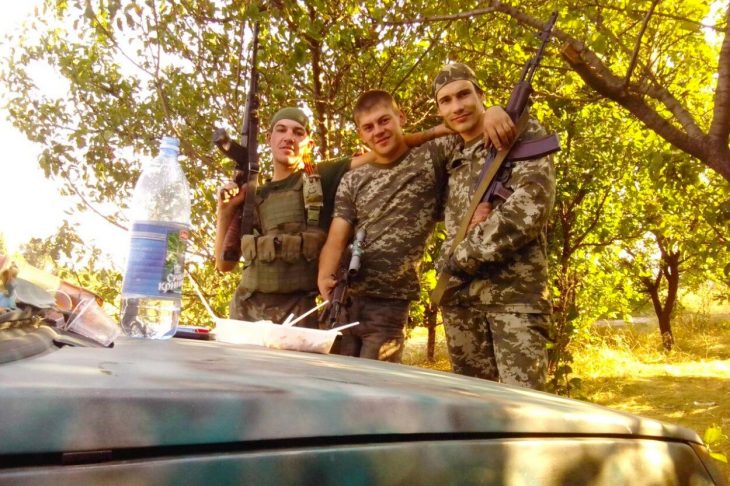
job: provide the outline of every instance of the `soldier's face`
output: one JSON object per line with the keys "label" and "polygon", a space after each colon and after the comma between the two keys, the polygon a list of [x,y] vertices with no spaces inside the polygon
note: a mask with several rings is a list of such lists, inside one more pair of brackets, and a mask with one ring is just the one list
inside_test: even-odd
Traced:
{"label": "soldier's face", "polygon": [[458,133],[467,141],[474,139],[482,133],[481,121],[485,110],[483,103],[483,94],[479,93],[471,82],[467,80],[457,80],[446,85],[438,91],[436,99],[439,114],[450,128]]}
{"label": "soldier's face", "polygon": [[267,141],[271,149],[274,162],[288,166],[295,166],[301,163],[303,155],[307,151],[311,149],[312,141],[309,137],[304,126],[295,121],[286,119],[283,119],[276,122],[267,136]]}
{"label": "soldier's face", "polygon": [[369,110],[359,113],[356,119],[359,134],[363,142],[375,153],[379,160],[389,162],[396,160],[407,148],[403,132],[402,126],[405,121],[405,116],[400,110],[396,110],[391,106],[384,104],[378,104]]}

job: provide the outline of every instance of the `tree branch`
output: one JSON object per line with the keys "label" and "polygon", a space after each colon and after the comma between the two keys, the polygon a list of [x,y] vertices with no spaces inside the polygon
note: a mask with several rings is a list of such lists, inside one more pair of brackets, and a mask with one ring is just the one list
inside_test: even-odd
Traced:
{"label": "tree branch", "polygon": [[[408,71],[396,85],[392,90],[393,93],[397,92],[401,85],[405,82],[415,69],[423,60],[429,52],[433,49],[436,44],[433,39],[430,39],[429,45],[426,50],[422,53]],[[444,29],[445,30],[449,28],[451,24],[451,21],[449,21]]]}
{"label": "tree branch", "polygon": [[653,0],[649,9],[646,13],[640,30],[637,36],[635,46],[628,69],[624,81],[624,88],[628,88],[629,86],[631,76],[637,62],[642,38],[648,26],[649,21],[654,11],[656,6],[660,0]]}
{"label": "tree branch", "polygon": [[70,189],[80,199],[84,205],[103,219],[115,226],[125,231],[128,231],[128,228],[120,224],[98,210],[86,199],[84,195],[79,192],[75,185],[71,180],[66,172],[62,172],[63,179],[67,182]]}
{"label": "tree branch", "polygon": [[730,132],[730,22],[730,5],[726,13],[726,23],[725,36],[722,45],[718,62],[718,80],[715,95],[713,120],[709,132],[709,134],[713,142],[726,148],[728,145],[728,136]]}
{"label": "tree branch", "polygon": [[623,81],[612,73],[583,43],[569,37],[565,36],[569,40],[563,47],[561,53],[566,61],[573,69],[588,85],[601,94],[621,105],[672,145],[696,157],[701,160],[705,160],[705,152],[702,145],[701,140],[696,140],[680,130],[658,114],[639,94],[629,92],[624,87]]}
{"label": "tree branch", "polygon": [[480,9],[448,15],[443,15],[402,20],[398,21],[389,21],[379,22],[383,25],[410,25],[443,21],[453,21],[453,20],[469,18],[482,15],[488,13],[494,12],[496,9],[494,6]]}

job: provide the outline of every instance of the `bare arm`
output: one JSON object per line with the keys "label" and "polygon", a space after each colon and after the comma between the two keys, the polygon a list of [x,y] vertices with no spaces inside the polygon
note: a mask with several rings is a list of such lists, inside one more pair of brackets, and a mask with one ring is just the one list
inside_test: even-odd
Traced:
{"label": "bare arm", "polygon": [[515,138],[517,134],[515,125],[507,113],[502,107],[496,105],[486,109],[483,119],[484,138],[488,146],[493,146],[498,150],[508,147]]}
{"label": "bare arm", "polygon": [[413,133],[405,134],[405,142],[410,147],[418,146],[433,139],[455,133],[444,124],[442,123],[424,131]]}
{"label": "bare arm", "polygon": [[336,284],[336,276],[340,261],[351,238],[353,233],[353,227],[348,221],[340,217],[335,217],[331,224],[326,242],[322,249],[320,254],[318,276],[318,286],[320,293],[325,300],[329,300],[332,292]]}
{"label": "bare arm", "polygon": [[215,246],[214,254],[215,252],[216,270],[223,272],[228,272],[232,270],[237,266],[237,262],[223,260],[225,237],[228,228],[233,219],[236,208],[243,204],[245,198],[247,186],[244,185],[240,190],[235,183],[230,182],[219,189],[218,193],[217,216]]}
{"label": "bare arm", "polygon": [[[405,142],[410,147],[415,147],[436,138],[448,135],[455,133],[444,124],[440,124],[424,131],[413,133],[405,134]],[[375,155],[371,150],[360,155],[354,156],[351,163],[351,169],[355,169],[369,163],[375,162]]]}

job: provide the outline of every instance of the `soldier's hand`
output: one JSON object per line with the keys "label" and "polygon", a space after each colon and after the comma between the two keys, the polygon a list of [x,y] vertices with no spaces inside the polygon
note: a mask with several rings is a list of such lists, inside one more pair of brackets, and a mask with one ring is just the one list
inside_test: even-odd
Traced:
{"label": "soldier's hand", "polygon": [[232,213],[234,209],[242,204],[245,200],[247,189],[247,185],[245,184],[240,187],[235,183],[231,181],[222,186],[218,191],[218,211],[219,215]]}
{"label": "soldier's hand", "polygon": [[473,215],[468,227],[467,232],[470,232],[474,227],[480,223],[485,221],[493,209],[492,204],[487,202],[483,202],[478,205]]}
{"label": "soldier's hand", "polygon": [[330,275],[326,276],[320,276],[318,279],[318,287],[320,294],[324,300],[330,300],[334,289],[337,283],[336,275]]}
{"label": "soldier's hand", "polygon": [[499,152],[509,146],[515,138],[517,134],[515,125],[507,113],[499,106],[492,106],[486,110],[483,120],[483,124],[484,136],[487,146],[494,146]]}

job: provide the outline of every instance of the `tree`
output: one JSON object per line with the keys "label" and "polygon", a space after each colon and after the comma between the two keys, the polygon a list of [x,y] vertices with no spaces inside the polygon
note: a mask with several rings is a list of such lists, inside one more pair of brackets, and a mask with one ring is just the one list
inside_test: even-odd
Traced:
{"label": "tree", "polygon": [[[429,88],[432,75],[444,61],[461,61],[472,65],[484,84],[489,104],[504,103],[522,67],[538,45],[533,35],[554,6],[561,14],[554,34],[564,46],[560,53],[550,46],[536,79],[533,112],[549,130],[559,131],[565,148],[555,159],[560,174],[551,245],[557,308],[558,351],[567,350],[572,336],[597,317],[628,312],[640,287],[638,281],[619,269],[618,261],[642,247],[638,239],[657,233],[682,248],[681,286],[712,272],[715,278],[730,279],[727,193],[728,78],[727,13],[708,0],[669,3],[645,2],[628,6],[604,0],[588,4],[565,0],[550,5],[528,0],[517,8],[498,1],[458,0],[445,7],[423,0],[387,2],[380,0],[330,2],[291,0],[267,1],[265,13],[254,2],[205,0],[170,2],[47,0],[24,32],[8,41],[12,51],[0,70],[1,92],[13,122],[28,138],[46,147],[39,161],[47,176],[65,180],[64,192],[78,196],[80,208],[91,208],[119,227],[128,225],[123,211],[144,160],[156,154],[158,137],[171,133],[182,139],[182,166],[192,187],[193,227],[187,269],[217,313],[223,314],[237,279],[235,275],[221,276],[211,266],[216,187],[230,176],[231,164],[213,149],[210,137],[215,126],[238,132],[246,93],[251,25],[261,20],[260,85],[262,127],[279,106],[297,104],[313,113],[319,160],[350,153],[357,145],[349,110],[357,94],[370,87],[394,91],[416,128],[436,122]],[[678,231],[679,203],[652,210],[650,200],[671,201],[669,190],[679,192],[685,204],[703,200],[697,225],[707,240],[692,239]],[[32,73],[40,64],[57,73],[65,94],[58,97],[43,91]],[[207,320],[189,283],[185,282],[183,320]],[[671,178],[690,177],[693,199],[687,199]],[[425,299],[414,315],[419,319],[426,306]],[[261,148],[264,169],[269,160]],[[80,242],[71,242],[80,255]]]}
{"label": "tree", "polygon": [[[553,30],[554,36],[562,42],[561,56],[574,72],[600,96],[608,98],[621,106],[674,147],[696,158],[730,182],[730,149],[727,144],[730,131],[730,24],[730,7],[706,0],[662,3],[652,0],[629,6],[608,1],[599,2],[588,5],[574,5],[570,2],[560,2],[560,25]],[[460,12],[459,17],[482,16],[488,13],[500,13],[531,29],[542,29],[542,18],[547,18],[546,6],[529,1],[520,9],[498,0],[492,0],[489,7],[470,12]],[[420,22],[449,19],[449,14],[438,17],[421,17]],[[710,102],[709,93],[714,93],[714,104]]]}
{"label": "tree", "polygon": [[654,152],[653,159],[646,160],[635,174],[631,197],[634,214],[642,216],[634,219],[641,234],[637,238],[624,240],[621,245],[623,252],[621,260],[626,273],[649,298],[657,317],[664,347],[669,352],[674,344],[671,321],[676,304],[682,278],[688,279],[687,288],[696,287],[698,282],[703,282],[711,275],[716,262],[729,259],[725,245],[715,240],[716,228],[710,223],[717,211],[713,194],[722,194],[721,183],[718,177],[707,177],[683,154],[668,152]]}

